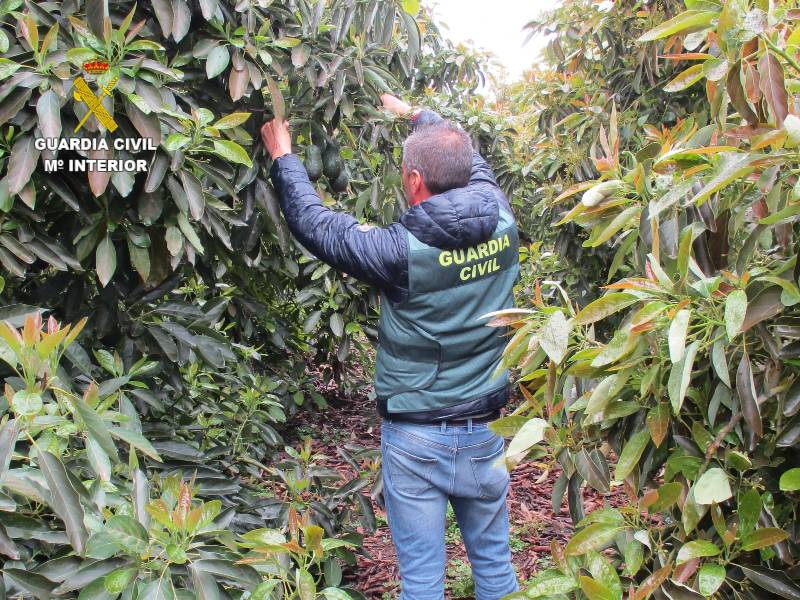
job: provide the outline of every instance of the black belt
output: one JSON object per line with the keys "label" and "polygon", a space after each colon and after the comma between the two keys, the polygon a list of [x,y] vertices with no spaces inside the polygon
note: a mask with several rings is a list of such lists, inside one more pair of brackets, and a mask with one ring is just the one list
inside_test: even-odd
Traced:
{"label": "black belt", "polygon": [[452,424],[463,424],[468,422],[471,419],[473,424],[479,424],[491,422],[499,418],[500,414],[498,410],[496,412],[478,417],[459,416],[459,417],[447,419],[443,419],[434,423],[435,424],[439,424],[443,421]]}

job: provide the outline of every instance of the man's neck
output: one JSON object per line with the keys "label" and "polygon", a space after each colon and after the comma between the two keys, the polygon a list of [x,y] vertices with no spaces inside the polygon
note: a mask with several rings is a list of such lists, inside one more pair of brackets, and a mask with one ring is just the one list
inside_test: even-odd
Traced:
{"label": "man's neck", "polygon": [[427,191],[421,192],[410,199],[410,205],[415,206],[423,202],[434,195]]}

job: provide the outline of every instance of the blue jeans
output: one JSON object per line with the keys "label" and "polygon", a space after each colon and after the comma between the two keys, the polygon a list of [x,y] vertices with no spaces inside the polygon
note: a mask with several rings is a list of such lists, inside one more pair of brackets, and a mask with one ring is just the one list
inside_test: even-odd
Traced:
{"label": "blue jeans", "polygon": [[494,464],[502,456],[504,440],[489,430],[487,424],[431,425],[412,424],[385,419],[381,428],[385,502],[389,524],[398,559],[401,579],[401,600],[440,600],[444,598],[446,552],[444,539],[447,503],[451,503],[464,541],[473,572],[477,600],[496,600],[518,589],[509,546],[509,523],[506,502],[509,476],[504,466]]}

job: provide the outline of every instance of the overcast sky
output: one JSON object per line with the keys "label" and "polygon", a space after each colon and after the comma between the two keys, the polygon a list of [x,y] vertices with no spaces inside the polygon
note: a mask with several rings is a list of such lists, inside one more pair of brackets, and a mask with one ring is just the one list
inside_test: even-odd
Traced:
{"label": "overcast sky", "polygon": [[432,7],[439,21],[448,25],[446,32],[452,40],[458,42],[472,40],[478,47],[491,51],[508,70],[512,79],[517,77],[534,62],[543,42],[535,39],[523,46],[527,33],[522,29],[525,24],[536,17],[541,11],[552,7],[559,0],[423,0],[424,4]]}

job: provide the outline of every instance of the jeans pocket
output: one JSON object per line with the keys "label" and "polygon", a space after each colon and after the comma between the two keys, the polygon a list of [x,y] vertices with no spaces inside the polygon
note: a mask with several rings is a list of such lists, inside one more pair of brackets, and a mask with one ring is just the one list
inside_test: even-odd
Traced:
{"label": "jeans pocket", "polygon": [[478,492],[480,497],[486,499],[496,499],[504,492],[510,477],[508,472],[501,458],[504,451],[504,445],[501,438],[501,442],[500,447],[492,450],[492,452],[486,456],[474,457],[470,459],[474,476],[478,487]]}
{"label": "jeans pocket", "polygon": [[397,491],[410,494],[419,494],[433,487],[432,478],[432,472],[437,462],[437,458],[424,458],[416,456],[389,443],[385,443],[385,450],[383,460],[388,467],[388,473],[391,485]]}

